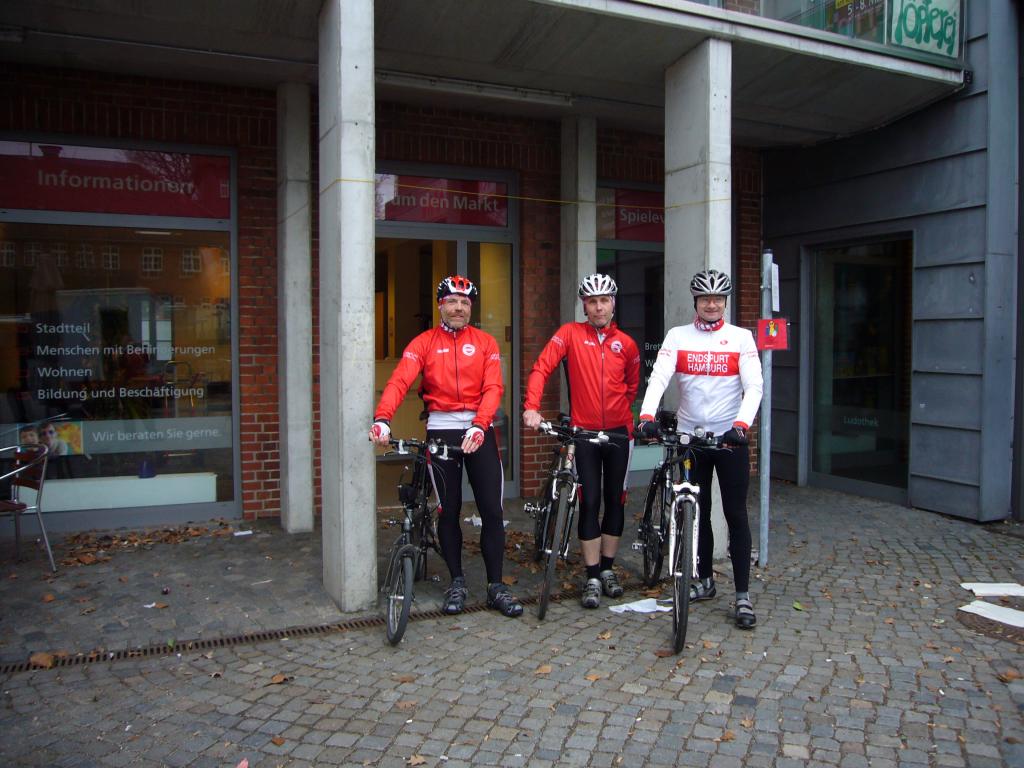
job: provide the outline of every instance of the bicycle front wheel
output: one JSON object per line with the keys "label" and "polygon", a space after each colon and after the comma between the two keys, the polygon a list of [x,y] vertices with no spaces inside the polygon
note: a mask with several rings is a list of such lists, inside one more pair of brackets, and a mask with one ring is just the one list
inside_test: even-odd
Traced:
{"label": "bicycle front wheel", "polygon": [[534,562],[543,561],[545,553],[552,545],[556,517],[555,513],[557,509],[551,499],[552,483],[550,478],[544,485],[536,507],[536,513],[534,535]]}
{"label": "bicycle front wheel", "polygon": [[562,482],[558,486],[558,494],[554,504],[555,513],[550,544],[545,553],[547,558],[538,606],[538,618],[543,620],[546,615],[552,589],[556,576],[557,563],[560,556],[567,523],[569,508],[569,497],[572,491],[570,484]]}
{"label": "bicycle front wheel", "polygon": [[664,559],[663,542],[667,538],[665,506],[668,502],[664,480],[664,470],[655,472],[648,488],[643,517],[639,529],[640,539],[643,555],[643,584],[648,587],[654,586],[660,579]]}
{"label": "bicycle front wheel", "polygon": [[408,622],[413,596],[414,568],[417,551],[415,547],[408,545],[394,551],[389,568],[386,601],[386,630],[388,642],[396,646],[402,639]]}
{"label": "bicycle front wheel", "polygon": [[694,503],[690,500],[683,500],[676,506],[677,518],[677,531],[675,551],[672,558],[673,588],[673,648],[676,655],[681,651],[685,643],[687,629],[690,598],[690,582],[692,573]]}

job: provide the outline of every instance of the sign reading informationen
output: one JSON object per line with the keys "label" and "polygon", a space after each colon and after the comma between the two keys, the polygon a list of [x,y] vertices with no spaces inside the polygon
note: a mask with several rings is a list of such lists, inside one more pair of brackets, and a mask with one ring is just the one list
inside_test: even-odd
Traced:
{"label": "sign reading informationen", "polygon": [[893,45],[955,58],[959,56],[961,0],[891,0],[888,42]]}

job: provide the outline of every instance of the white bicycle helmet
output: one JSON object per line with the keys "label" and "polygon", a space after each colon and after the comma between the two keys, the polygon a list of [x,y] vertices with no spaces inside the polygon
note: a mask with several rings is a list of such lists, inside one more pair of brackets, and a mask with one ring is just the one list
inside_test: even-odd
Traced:
{"label": "white bicycle helmet", "polygon": [[704,296],[727,296],[731,294],[733,289],[730,277],[719,270],[709,269],[696,273],[692,279],[690,285],[691,294],[695,297]]}
{"label": "white bicycle helmet", "polygon": [[580,283],[578,290],[579,297],[582,298],[605,295],[610,296],[615,296],[617,292],[617,284],[611,277],[605,274],[597,273],[586,276]]}

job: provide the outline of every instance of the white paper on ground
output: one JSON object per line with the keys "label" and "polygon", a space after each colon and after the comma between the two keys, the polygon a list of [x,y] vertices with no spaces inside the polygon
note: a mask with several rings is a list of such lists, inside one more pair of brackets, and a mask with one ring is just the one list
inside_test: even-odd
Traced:
{"label": "white paper on ground", "polygon": [[[482,527],[482,519],[478,516],[474,515],[474,516],[464,518],[464,522],[470,523],[476,527]],[[507,528],[510,521],[506,520],[503,523],[503,527]]]}
{"label": "white paper on ground", "polygon": [[672,610],[671,605],[665,606],[659,605],[657,600],[653,598],[647,598],[633,602],[609,606],[609,610],[616,613],[636,612],[641,613],[667,612]]}
{"label": "white paper on ground", "polygon": [[960,587],[973,592],[978,597],[1009,596],[1024,596],[1024,586],[1016,583],[961,583]]}
{"label": "white paper on ground", "polygon": [[965,606],[961,606],[959,610],[976,614],[985,618],[991,619],[1007,625],[1018,627],[1024,627],[1024,611],[1014,609],[977,600]]}

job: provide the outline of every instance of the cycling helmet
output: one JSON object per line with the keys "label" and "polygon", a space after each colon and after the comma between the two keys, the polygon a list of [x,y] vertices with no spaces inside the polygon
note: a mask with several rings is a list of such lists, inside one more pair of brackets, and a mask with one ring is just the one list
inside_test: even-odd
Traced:
{"label": "cycling helmet", "polygon": [[692,279],[690,285],[691,294],[695,297],[716,295],[727,296],[731,294],[733,289],[729,276],[719,270],[709,269],[696,273]]}
{"label": "cycling helmet", "polygon": [[460,275],[454,275],[443,278],[438,285],[436,293],[438,304],[446,297],[450,295],[456,294],[465,296],[472,300],[476,299],[478,295],[478,290],[474,283],[467,278]]}
{"label": "cycling helmet", "polygon": [[609,276],[604,274],[596,273],[587,276],[580,282],[578,290],[579,296],[581,298],[606,295],[609,296],[615,296],[617,292],[617,286],[615,281]]}

